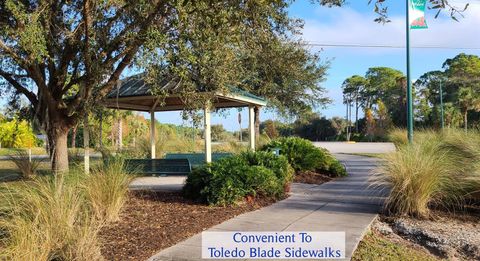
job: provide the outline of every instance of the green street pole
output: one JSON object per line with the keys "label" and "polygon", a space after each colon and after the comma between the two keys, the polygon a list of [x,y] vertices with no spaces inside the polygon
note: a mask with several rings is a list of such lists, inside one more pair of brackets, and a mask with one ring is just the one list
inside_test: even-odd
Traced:
{"label": "green street pole", "polygon": [[444,128],[444,109],[443,98],[443,94],[442,81],[440,81],[440,97],[441,113],[441,127],[443,131]]}
{"label": "green street pole", "polygon": [[410,23],[409,18],[410,0],[406,0],[406,52],[407,86],[407,124],[408,136],[409,144],[413,142],[413,108],[412,87],[411,81],[410,62]]}

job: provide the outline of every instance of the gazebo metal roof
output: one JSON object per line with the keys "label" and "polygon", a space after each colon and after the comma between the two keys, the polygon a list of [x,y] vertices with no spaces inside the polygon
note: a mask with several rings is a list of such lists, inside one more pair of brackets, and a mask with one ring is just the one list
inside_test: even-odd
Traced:
{"label": "gazebo metal roof", "polygon": [[[152,93],[152,87],[144,81],[143,74],[138,74],[121,80],[117,87],[112,90],[107,96],[103,104],[109,108],[143,111],[149,112],[154,111],[175,111],[184,109],[186,105],[178,94],[181,90],[181,84],[174,80],[167,78],[160,79],[159,85],[161,91],[168,93],[168,94],[160,105],[159,98]],[[216,92],[211,105],[216,108],[225,108],[255,106],[265,106],[267,101],[263,98],[237,88],[231,88],[229,93]],[[199,90],[198,93],[206,93],[205,91]]]}

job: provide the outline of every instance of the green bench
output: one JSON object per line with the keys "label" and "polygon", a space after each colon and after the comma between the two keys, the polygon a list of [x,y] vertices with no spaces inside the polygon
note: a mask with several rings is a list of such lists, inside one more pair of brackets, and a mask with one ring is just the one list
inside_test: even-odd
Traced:
{"label": "green bench", "polygon": [[[192,166],[196,167],[197,166],[203,165],[205,162],[205,154],[201,153],[169,153],[165,155],[165,159],[188,159]],[[220,159],[226,157],[233,155],[232,153],[220,152],[216,153],[212,153],[212,161],[215,161]]]}
{"label": "green bench", "polygon": [[174,176],[187,175],[192,171],[191,165],[189,160],[184,158],[185,159],[128,159],[125,161],[126,167],[130,170],[138,173],[156,176]]}

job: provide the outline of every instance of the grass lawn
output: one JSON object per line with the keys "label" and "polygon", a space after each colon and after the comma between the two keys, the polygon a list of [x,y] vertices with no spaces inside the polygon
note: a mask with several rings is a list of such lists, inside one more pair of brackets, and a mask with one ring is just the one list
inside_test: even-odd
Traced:
{"label": "grass lawn", "polygon": [[[15,154],[19,151],[25,151],[29,150],[27,148],[23,149],[7,148],[0,148],[0,156],[6,156],[17,155]],[[32,155],[47,155],[45,148],[41,147],[33,147],[35,148],[31,148],[32,152]]]}
{"label": "grass lawn", "polygon": [[377,232],[373,231],[365,235],[355,252],[352,258],[353,261],[378,260],[383,260],[398,261],[402,260],[419,261],[435,261],[440,259],[428,253],[424,250],[413,246],[413,244],[405,240],[395,240],[386,237]]}
{"label": "grass lawn", "polygon": [[[17,167],[12,161],[8,160],[0,160],[0,182],[5,182],[17,180],[20,178],[20,173]],[[50,169],[50,162],[47,158],[47,160],[42,160],[40,163],[38,170],[40,174],[42,174],[49,173]],[[101,158],[95,158],[91,157],[90,160],[91,167],[97,165],[101,162]],[[82,164],[82,160],[78,163],[71,163],[70,166],[73,167],[78,167],[78,164]]]}

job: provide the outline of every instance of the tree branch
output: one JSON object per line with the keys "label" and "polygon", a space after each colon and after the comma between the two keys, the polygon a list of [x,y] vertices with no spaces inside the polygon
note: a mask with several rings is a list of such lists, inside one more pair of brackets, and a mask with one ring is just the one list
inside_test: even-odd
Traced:
{"label": "tree branch", "polygon": [[4,51],[6,54],[10,55],[17,64],[24,69],[26,69],[26,64],[25,64],[23,59],[13,50],[8,46],[1,40],[0,41],[0,49]]}
{"label": "tree branch", "polygon": [[16,75],[15,74],[11,74],[6,72],[2,70],[0,70],[0,76],[1,76],[6,80],[20,93],[25,95],[29,100],[32,104],[35,107],[38,101],[36,95],[23,86],[16,80],[12,77]]}

